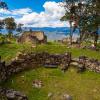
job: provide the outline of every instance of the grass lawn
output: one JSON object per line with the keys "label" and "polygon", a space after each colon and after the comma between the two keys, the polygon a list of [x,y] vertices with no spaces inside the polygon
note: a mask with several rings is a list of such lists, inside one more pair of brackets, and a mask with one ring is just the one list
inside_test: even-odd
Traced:
{"label": "grass lawn", "polygon": [[79,57],[80,55],[84,55],[89,57],[91,58],[100,59],[100,52],[90,50],[84,49],[74,48],[70,49],[72,48],[67,48],[67,46],[65,45],[60,44],[56,43],[50,43],[43,45],[38,45],[35,49],[34,47],[33,49],[31,44],[23,44],[11,43],[13,44],[8,44],[0,45],[0,54],[3,60],[9,61],[16,56],[19,51],[30,52],[43,52],[45,51],[51,53],[59,53],[72,52],[73,57]]}
{"label": "grass lawn", "polygon": [[[3,85],[9,88],[13,88],[17,90],[21,91],[27,95],[29,99],[30,100],[61,100],[62,96],[67,93],[73,97],[73,100],[100,100],[100,74],[95,73],[93,72],[89,72],[87,71],[81,74],[77,73],[75,68],[70,68],[66,73],[62,73],[60,69],[46,69],[42,67],[40,67],[40,68],[28,71],[23,72],[13,76]],[[8,44],[0,45],[0,54],[3,60],[7,61],[7,62],[9,61],[16,56],[19,51],[30,52],[41,52],[58,53],[72,52],[73,57],[79,57],[80,55],[84,55],[89,57],[90,58],[100,59],[100,52],[85,49],[73,48],[67,48],[67,46],[56,43],[49,43],[45,45],[38,45],[35,49],[34,47],[33,49],[31,44],[20,44],[14,43],[12,44]],[[36,79],[38,79],[43,81],[43,87],[40,89],[39,89],[32,87],[32,81]],[[51,99],[48,98],[48,93],[53,93],[53,95]]]}
{"label": "grass lawn", "polygon": [[1,56],[3,60],[9,61],[16,56],[18,52],[22,51],[26,51],[27,53],[27,49],[30,53],[31,49],[31,45],[27,44],[23,44],[11,43],[13,44],[8,44],[0,45],[0,56]]}
{"label": "grass lawn", "polygon": [[[76,68],[70,68],[66,73],[62,73],[60,69],[45,69],[47,68],[40,67],[40,68],[24,72],[23,72],[12,77],[4,84],[4,86],[16,89],[17,90],[19,90],[26,94],[28,96],[29,100],[62,100],[62,96],[67,93],[73,97],[73,100],[100,100],[100,74],[95,73],[93,72],[89,72],[87,71],[81,74],[76,72]],[[36,79],[41,80],[42,80],[43,84],[43,87],[39,89],[33,87],[32,85],[32,81]],[[50,98],[52,99],[48,98],[48,93],[53,93],[53,96]]]}

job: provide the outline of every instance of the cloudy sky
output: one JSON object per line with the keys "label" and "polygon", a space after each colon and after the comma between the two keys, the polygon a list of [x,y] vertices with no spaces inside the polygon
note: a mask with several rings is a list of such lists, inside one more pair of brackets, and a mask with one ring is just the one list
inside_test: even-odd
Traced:
{"label": "cloudy sky", "polygon": [[60,6],[61,0],[2,0],[5,1],[8,5],[9,9],[8,11],[6,10],[0,9],[0,19],[2,19],[8,17],[14,17],[17,23],[22,23],[26,26],[37,27],[64,27],[69,26],[68,22],[61,22],[60,19],[64,14],[65,13],[64,8]]}

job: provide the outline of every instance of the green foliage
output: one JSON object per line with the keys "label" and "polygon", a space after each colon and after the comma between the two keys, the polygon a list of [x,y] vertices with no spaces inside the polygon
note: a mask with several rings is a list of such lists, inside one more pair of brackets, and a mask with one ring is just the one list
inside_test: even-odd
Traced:
{"label": "green foliage", "polygon": [[8,4],[7,6],[6,2],[4,2],[0,1],[0,8],[3,9],[8,9]]}
{"label": "green foliage", "polygon": [[64,13],[66,14],[62,17],[61,18],[60,20],[62,21],[66,21],[70,20],[70,15],[71,17],[70,13]]}
{"label": "green foliage", "polygon": [[9,61],[16,56],[18,52],[27,52],[25,53],[32,52],[44,52],[55,53],[59,53],[61,54],[67,52],[72,52],[73,57],[79,57],[80,55],[84,55],[89,57],[91,58],[100,59],[100,55],[97,51],[93,51],[85,49],[73,48],[68,48],[66,47],[68,46],[57,43],[50,42],[49,44],[37,45],[36,48],[32,48],[32,44],[20,44],[16,43],[6,44],[0,45],[0,54],[2,58],[3,59],[7,61]]}
{"label": "green foliage", "polygon": [[[76,100],[87,100],[91,99],[98,100],[100,99],[100,94],[99,96],[100,91],[98,90],[100,87],[100,75],[96,73],[87,71],[81,74],[77,73],[76,74],[76,69],[72,68],[69,69],[66,73],[62,73],[60,69],[53,69],[37,68],[39,69],[29,70],[31,71],[26,71],[16,75],[13,75],[6,83],[2,84],[5,87],[14,89],[22,92],[28,96],[29,100],[48,100],[48,93],[50,93],[50,92],[54,94],[53,100],[60,100],[61,96],[66,93],[72,95],[73,99]],[[30,44],[19,44],[15,43],[11,44],[4,44],[0,46],[0,54],[3,60],[9,61],[16,56],[18,52],[40,52],[48,52],[53,54],[54,53],[59,53],[61,54],[67,52],[72,52],[73,57],[79,57],[80,55],[84,55],[89,57],[92,58],[99,59],[100,61],[100,55],[98,52],[85,49],[73,48],[67,48],[67,46],[61,44],[56,42],[49,42],[48,44],[40,45],[39,44],[36,48],[32,48],[32,45]],[[43,81],[43,87],[40,89],[34,88],[32,85],[33,80],[36,80],[34,79],[38,79]]]}
{"label": "green foliage", "polygon": [[[87,38],[87,32],[90,32],[91,31],[93,35],[94,39],[94,43],[95,47],[97,45],[98,37],[98,33],[96,32],[98,29],[100,25],[100,13],[99,15],[100,11],[100,5],[99,7],[100,1],[98,0],[83,0],[83,2],[82,2],[79,0],[64,0],[65,2],[64,1],[64,6],[66,11],[65,15],[61,18],[61,21],[65,21],[69,20],[70,23],[73,22],[75,22],[75,26],[74,24],[73,29],[74,32],[75,28],[79,28],[80,30],[80,43],[82,40],[81,40],[83,35],[81,35],[82,34],[86,34],[85,38],[86,36]],[[70,24],[70,26],[71,30],[72,28],[72,24]],[[72,31],[70,31],[70,34],[72,34]]]}
{"label": "green foliage", "polygon": [[2,28],[3,30],[4,26],[4,21],[2,20],[0,20],[0,32]]}
{"label": "green foliage", "polygon": [[23,24],[18,24],[16,30],[16,31],[20,33],[21,31],[22,33],[22,28]]}
{"label": "green foliage", "polygon": [[[29,100],[49,100],[48,95],[49,93],[53,93],[53,95],[52,100],[61,100],[61,97],[66,93],[72,96],[74,100],[99,100],[100,98],[100,90],[99,92],[100,84],[100,74],[95,73],[93,72],[89,72],[87,71],[81,74],[76,72],[76,68],[71,68],[67,71],[64,73],[62,73],[60,69],[47,69],[42,67],[40,68],[28,71],[23,72],[19,74],[13,76],[3,85],[7,87],[14,88],[16,90],[18,90],[24,93],[28,96]],[[43,87],[39,89],[33,87],[32,84],[33,80],[37,80],[35,79],[41,80],[43,83]]]}
{"label": "green foliage", "polygon": [[7,42],[7,40],[6,35],[0,33],[0,44],[3,44]]}
{"label": "green foliage", "polygon": [[8,31],[8,33],[12,33],[12,31],[16,29],[16,24],[14,18],[10,17],[12,18],[8,18],[4,19],[5,26]]}

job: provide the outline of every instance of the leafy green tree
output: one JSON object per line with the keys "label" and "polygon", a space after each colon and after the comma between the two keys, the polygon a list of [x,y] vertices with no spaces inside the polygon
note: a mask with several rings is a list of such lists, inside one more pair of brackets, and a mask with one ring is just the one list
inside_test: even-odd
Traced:
{"label": "leafy green tree", "polygon": [[10,41],[13,37],[13,32],[16,28],[16,24],[14,18],[10,17],[12,18],[8,18],[4,19],[5,28],[9,31],[8,32],[7,36],[9,40]]}
{"label": "leafy green tree", "polygon": [[0,44],[4,44],[6,41],[6,36],[1,33],[0,34]]}
{"label": "leafy green tree", "polygon": [[[64,5],[66,11],[65,15],[60,19],[64,21],[69,20],[70,24],[70,36],[71,38],[69,39],[72,39],[73,32],[74,32],[76,28],[79,28],[80,32],[80,41],[79,41],[81,44],[82,39],[85,34],[91,30],[94,37],[95,45],[97,44],[98,36],[97,34],[99,34],[95,31],[97,31],[100,24],[100,5],[99,7],[100,1],[98,0],[81,0],[83,1],[79,0],[65,0]],[[72,27],[72,23],[74,22],[74,24]]]}
{"label": "leafy green tree", "polygon": [[[65,14],[61,19],[61,21],[69,21],[70,27],[70,44],[72,44],[72,42],[73,32],[75,28],[74,29],[73,24],[76,18],[75,14],[76,16],[76,5],[74,4],[76,4],[78,0],[64,0],[64,6],[66,13]],[[76,28],[76,25],[75,26]]]}
{"label": "leafy green tree", "polygon": [[22,28],[23,24],[19,23],[17,26],[16,30],[18,33],[19,34],[23,31]]}
{"label": "leafy green tree", "polygon": [[13,32],[16,28],[16,24],[14,18],[10,17],[12,18],[8,18],[4,19],[5,27],[7,29],[9,34],[12,34],[12,30]]}
{"label": "leafy green tree", "polygon": [[[89,11],[90,9],[89,13],[91,13],[92,19],[91,17],[92,21],[91,19],[89,26],[91,28],[93,36],[94,36],[94,46],[97,46],[97,42],[99,38],[98,30],[100,25],[100,0],[93,0],[92,5],[91,4]],[[91,9],[92,9],[92,10],[91,11]]]}
{"label": "leafy green tree", "polygon": [[4,21],[2,20],[0,20],[0,32],[4,27]]}
{"label": "leafy green tree", "polygon": [[8,9],[8,4],[7,6],[6,2],[0,1],[0,8],[3,9]]}

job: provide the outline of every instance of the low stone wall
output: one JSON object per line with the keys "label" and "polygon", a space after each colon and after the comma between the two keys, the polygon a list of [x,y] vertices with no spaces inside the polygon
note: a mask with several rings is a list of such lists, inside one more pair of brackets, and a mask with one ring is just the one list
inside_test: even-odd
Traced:
{"label": "low stone wall", "polygon": [[[0,88],[0,94],[1,94],[1,96],[2,96],[0,99],[0,100],[28,100],[27,96],[19,91],[16,91],[12,89],[5,89],[5,88]],[[5,97],[5,99],[3,99],[2,97],[4,96]],[[2,99],[1,98],[2,98]]]}
{"label": "low stone wall", "polygon": [[10,77],[8,76],[10,76],[15,73],[17,73],[21,71],[37,67],[38,66],[43,66],[41,65],[45,66],[49,66],[50,65],[51,67],[54,66],[62,65],[62,67],[63,65],[62,70],[68,69],[67,68],[69,65],[71,61],[71,55],[70,53],[66,53],[61,55],[57,54],[54,55],[43,52],[44,53],[36,53],[24,54],[20,54],[8,65],[5,64],[5,62],[0,61],[0,82],[4,81]]}
{"label": "low stone wall", "polygon": [[78,59],[74,59],[74,61],[71,56],[71,53],[67,52],[69,53],[61,54],[51,54],[44,52],[40,53],[36,53],[24,54],[21,53],[12,61],[11,62],[9,65],[6,65],[4,61],[2,62],[0,58],[0,82],[4,81],[10,77],[8,76],[10,76],[15,73],[17,73],[24,70],[35,68],[38,66],[52,67],[53,68],[60,66],[60,69],[64,71],[67,69],[68,69],[68,68],[72,62],[76,62],[77,64],[77,68],[80,70],[88,69],[88,70],[100,73],[100,61],[99,61],[95,59],[90,59],[84,56],[80,56]]}
{"label": "low stone wall", "polygon": [[96,59],[89,59],[89,58],[84,56],[80,56],[79,59],[78,63],[80,68],[87,69],[91,71],[93,71],[99,73],[100,73],[100,61],[99,61]]}
{"label": "low stone wall", "polygon": [[[43,66],[47,68],[50,67],[54,68],[59,66],[59,68],[63,71],[67,70],[69,68],[70,64],[72,65],[76,65],[77,69],[78,67],[78,72],[81,72],[87,69],[91,71],[97,72],[100,73],[100,61],[94,59],[90,59],[84,56],[81,56],[77,59],[72,59],[71,53],[67,52],[69,53],[61,54],[51,54],[44,52],[40,53],[36,53],[24,54],[20,53],[9,65],[6,65],[4,61],[2,63],[1,58],[0,56],[0,83],[7,80],[10,76],[14,74],[22,71],[25,70],[36,68],[39,66]],[[12,96],[14,97],[12,98],[16,98],[16,92],[18,95],[18,93],[20,94],[17,98],[23,98],[25,97],[26,99],[24,100],[28,100],[27,99],[27,97],[22,95],[22,94],[17,91],[11,90],[7,90],[6,88],[6,92],[4,94],[10,98]],[[4,92],[4,89],[1,89],[1,91],[3,90]],[[11,95],[9,95],[10,93]]]}

